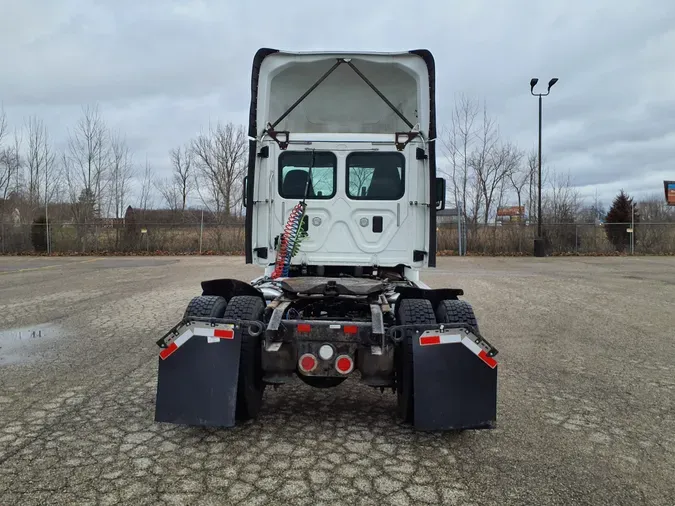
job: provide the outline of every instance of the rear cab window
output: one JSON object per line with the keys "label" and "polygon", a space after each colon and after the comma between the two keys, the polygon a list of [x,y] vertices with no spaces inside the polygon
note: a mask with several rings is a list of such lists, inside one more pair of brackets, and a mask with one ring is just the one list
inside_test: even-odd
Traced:
{"label": "rear cab window", "polygon": [[[286,151],[279,156],[279,165],[278,192],[281,197],[287,199],[303,199],[307,190],[307,199],[329,199],[335,196],[336,192],[337,166],[337,159],[334,153],[328,152],[314,152],[314,164],[312,166],[312,153],[305,151]],[[310,164],[311,166],[311,179],[308,189],[307,184]]]}
{"label": "rear cab window", "polygon": [[351,153],[347,158],[346,165],[346,175],[347,195],[350,199],[363,200],[397,200],[404,196],[405,190],[405,157],[400,153],[388,152]]}

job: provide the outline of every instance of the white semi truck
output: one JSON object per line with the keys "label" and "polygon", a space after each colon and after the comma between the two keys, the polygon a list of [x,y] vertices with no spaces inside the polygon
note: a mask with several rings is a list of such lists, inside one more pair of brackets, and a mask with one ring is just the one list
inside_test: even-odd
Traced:
{"label": "white semi truck", "polygon": [[316,388],[334,387],[348,379],[396,393],[399,417],[420,430],[452,430],[493,428],[496,422],[497,378],[496,349],[482,336],[472,308],[458,288],[431,288],[420,280],[420,270],[436,266],[436,211],[445,207],[446,183],[436,175],[435,69],[433,56],[427,49],[395,53],[288,52],[265,48],[258,50],[252,64],[248,172],[243,184],[246,215],[246,262],[261,266],[261,276],[249,282],[232,279],[202,281],[202,294],[192,299],[179,323],[157,342],[160,350],[155,421],[164,423],[229,427],[258,415],[266,386],[281,386],[297,378]]}

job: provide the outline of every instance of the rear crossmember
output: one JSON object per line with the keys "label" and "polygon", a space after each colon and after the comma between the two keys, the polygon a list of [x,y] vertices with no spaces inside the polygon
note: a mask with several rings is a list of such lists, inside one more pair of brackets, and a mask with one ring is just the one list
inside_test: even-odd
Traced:
{"label": "rear crossmember", "polygon": [[[302,341],[313,342],[344,342],[371,346],[373,355],[380,355],[388,342],[396,345],[412,334],[419,335],[419,346],[427,346],[456,343],[462,343],[493,369],[496,365],[495,357],[499,352],[470,325],[462,323],[454,324],[431,324],[397,325],[386,328],[381,334],[372,332],[373,325],[369,322],[356,322],[309,320],[284,320],[272,335],[267,334],[263,345],[266,352],[276,352],[282,343]],[[267,326],[262,321],[203,317],[185,317],[155,343],[160,347],[160,359],[165,360],[193,336],[206,337],[209,343],[221,339],[235,339],[235,332],[246,330],[250,336],[256,337],[262,334]]]}

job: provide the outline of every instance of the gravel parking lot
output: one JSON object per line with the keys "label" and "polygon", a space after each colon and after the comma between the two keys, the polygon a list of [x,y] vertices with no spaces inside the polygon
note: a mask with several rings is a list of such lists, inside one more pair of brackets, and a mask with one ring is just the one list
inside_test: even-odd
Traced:
{"label": "gravel parking lot", "polygon": [[260,273],[240,258],[0,258],[0,502],[2,506],[44,504],[178,504],[301,505],[510,504],[675,504],[675,258],[443,258],[437,270],[422,275],[428,285],[462,287],[478,316],[483,334],[500,350],[498,429],[454,434],[417,433],[395,420],[395,396],[348,382],[334,389],[317,390],[300,383],[266,392],[263,414],[257,421],[229,430],[206,430],[153,423],[158,348],[154,342],[179,319],[202,279],[233,276],[247,281]]}

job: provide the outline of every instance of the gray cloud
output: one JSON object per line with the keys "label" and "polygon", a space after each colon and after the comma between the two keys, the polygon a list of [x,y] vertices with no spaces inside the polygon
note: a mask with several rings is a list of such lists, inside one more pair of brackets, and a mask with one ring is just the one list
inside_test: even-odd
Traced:
{"label": "gray cloud", "polygon": [[68,127],[74,127],[83,104],[98,102],[108,124],[126,134],[138,162],[147,159],[160,171],[168,170],[167,150],[188,140],[213,120],[247,122],[250,65],[254,53],[262,45],[291,50],[404,50],[426,46],[436,55],[439,122],[448,123],[456,93],[462,92],[486,102],[489,113],[499,121],[501,134],[528,150],[537,146],[537,103],[529,93],[529,78],[539,76],[542,85],[552,76],[561,78],[544,102],[544,154],[548,167],[569,172],[584,195],[598,190],[607,201],[621,188],[637,194],[658,192],[663,177],[675,177],[672,161],[675,144],[675,77],[671,54],[675,44],[675,4],[664,0],[650,2],[597,0],[590,2],[555,0],[537,3],[522,0],[499,4],[485,0],[451,5],[441,1],[412,3],[401,0],[379,3],[350,0],[325,6],[305,0],[285,3],[266,1],[251,2],[183,1],[26,0],[3,3],[0,25],[0,50],[5,58],[0,76],[0,99],[13,125],[20,125],[29,113],[44,118],[57,145],[63,145]]}

